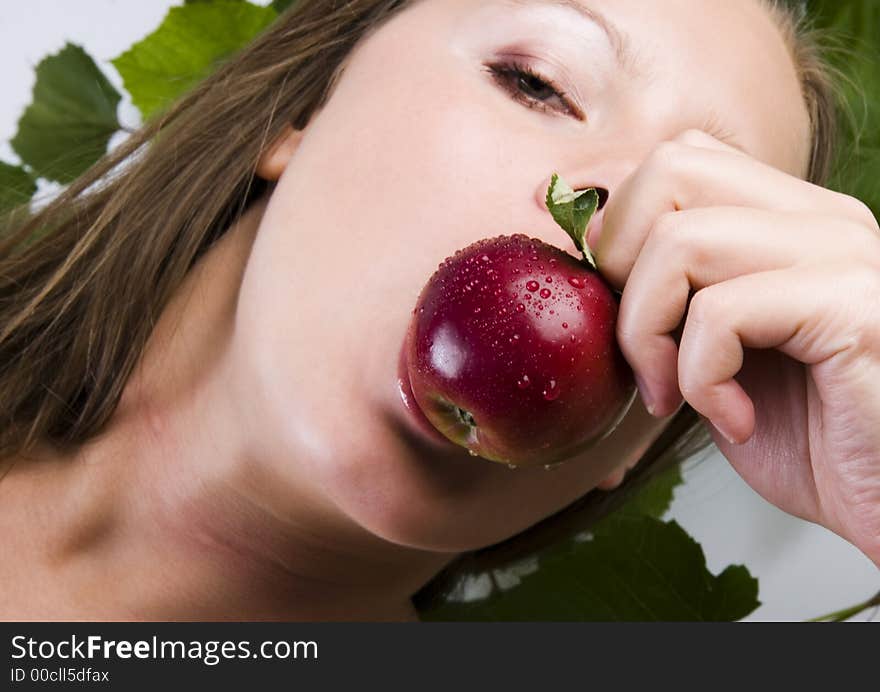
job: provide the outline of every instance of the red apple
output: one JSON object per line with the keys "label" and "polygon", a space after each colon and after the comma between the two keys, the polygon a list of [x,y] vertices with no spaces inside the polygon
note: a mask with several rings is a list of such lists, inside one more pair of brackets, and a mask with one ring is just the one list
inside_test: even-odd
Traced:
{"label": "red apple", "polygon": [[[484,458],[514,466],[549,465],[566,460],[610,433],[629,408],[636,392],[631,371],[616,344],[615,331],[619,298],[592,265],[537,239],[518,234],[481,240],[447,258],[425,285],[417,301],[404,346],[407,373],[415,401],[428,420],[445,437]],[[598,196],[594,190],[575,193],[554,175],[547,196],[548,208],[591,262],[584,240],[586,224],[597,208]]]}

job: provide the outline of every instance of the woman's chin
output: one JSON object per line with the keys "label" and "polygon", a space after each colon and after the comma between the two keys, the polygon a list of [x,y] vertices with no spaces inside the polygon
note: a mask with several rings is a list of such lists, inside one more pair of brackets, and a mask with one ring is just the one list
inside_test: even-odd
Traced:
{"label": "woman's chin", "polygon": [[323,475],[322,484],[336,506],[352,521],[379,538],[404,547],[435,552],[459,552],[480,547],[461,540],[474,532],[460,524],[463,516],[468,515],[485,485],[487,466],[490,474],[496,465],[470,456],[467,451],[450,443],[438,444],[413,431],[412,424],[405,423],[401,412],[392,407],[382,412],[383,433],[359,441],[356,451],[350,447]]}

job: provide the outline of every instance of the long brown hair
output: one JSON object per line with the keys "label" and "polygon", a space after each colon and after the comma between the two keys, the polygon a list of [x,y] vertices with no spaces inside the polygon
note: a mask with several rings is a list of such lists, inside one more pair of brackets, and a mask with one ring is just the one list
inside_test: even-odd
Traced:
{"label": "long brown hair", "polygon": [[[289,123],[300,130],[327,99],[355,44],[415,0],[299,0],[243,50],[156,117],[152,118],[38,211],[22,206],[0,220],[0,458],[24,457],[39,442],[67,451],[102,433],[161,313],[195,262],[270,184],[254,176],[259,157]],[[618,490],[607,493],[594,492],[510,540],[461,557],[442,573],[447,576],[464,562],[513,556],[588,525],[620,504],[638,486],[663,469],[709,448],[712,440],[695,411],[685,404]],[[835,99],[829,74],[806,18],[779,1],[764,0],[776,18],[797,66],[813,126],[809,180],[822,184],[827,178],[834,150]]]}

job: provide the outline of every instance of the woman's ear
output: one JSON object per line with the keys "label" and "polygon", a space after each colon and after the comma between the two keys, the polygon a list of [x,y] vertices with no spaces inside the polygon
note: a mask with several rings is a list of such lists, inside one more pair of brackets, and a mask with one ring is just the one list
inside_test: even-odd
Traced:
{"label": "woman's ear", "polygon": [[262,154],[258,162],[256,170],[257,176],[268,181],[277,181],[280,177],[298,146],[305,130],[296,130],[288,123],[282,132],[272,145]]}

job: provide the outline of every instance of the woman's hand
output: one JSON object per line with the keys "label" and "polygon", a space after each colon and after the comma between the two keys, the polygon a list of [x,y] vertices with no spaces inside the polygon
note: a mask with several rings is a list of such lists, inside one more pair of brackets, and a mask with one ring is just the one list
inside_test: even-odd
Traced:
{"label": "woman's hand", "polygon": [[[699,131],[689,131],[674,141],[662,144],[608,201],[600,239],[589,238],[600,270],[613,285],[622,289],[617,335],[624,354],[635,371],[645,403],[655,416],[671,416],[685,399],[709,423],[715,443],[747,483],[769,501],[792,514],[823,525],[855,544],[880,566],[880,233],[876,219],[862,202],[785,174]],[[679,344],[674,337],[683,320]]]}

